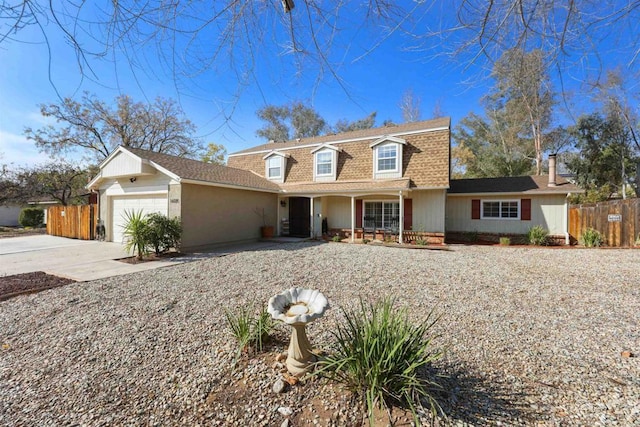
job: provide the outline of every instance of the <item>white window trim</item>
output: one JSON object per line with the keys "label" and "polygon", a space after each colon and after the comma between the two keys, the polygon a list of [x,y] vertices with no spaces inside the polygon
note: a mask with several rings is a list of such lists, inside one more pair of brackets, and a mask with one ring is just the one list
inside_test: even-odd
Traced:
{"label": "white window trim", "polygon": [[[480,218],[484,220],[499,220],[503,221],[507,220],[507,221],[511,220],[518,221],[521,219],[521,199],[481,199],[480,204],[481,215]],[[484,215],[484,202],[500,202],[499,212],[502,213],[502,203],[506,203],[517,202],[517,217],[513,218],[507,217],[508,218],[502,217],[489,217]]]}
{"label": "white window trim", "polygon": [[[398,216],[400,217],[400,203],[398,200],[384,199],[381,199],[377,200],[363,200],[362,213],[362,224],[364,227],[364,219],[366,215],[366,204],[369,203],[387,203],[398,204]],[[384,216],[384,205],[382,211]],[[400,222],[400,218],[399,219]]]}
{"label": "white window trim", "polygon": [[[313,173],[314,181],[335,181],[337,178],[337,165],[339,152],[343,151],[341,148],[335,147],[330,144],[323,144],[310,151],[314,155],[313,168]],[[328,152],[331,154],[331,172],[326,174],[317,174],[318,166],[317,155],[320,153],[325,153]]]}
{"label": "white window trim", "polygon": [[[374,168],[375,174],[384,174],[399,173],[399,165],[401,157],[400,153],[401,145],[392,141],[387,143],[377,145],[374,149]],[[395,149],[395,167],[392,169],[387,169],[381,170],[377,167],[379,167],[379,150],[384,147],[393,146]]]}
{"label": "white window trim", "polygon": [[[280,180],[282,179],[283,171],[283,158],[279,156],[272,156],[268,158],[267,158],[265,162],[265,168],[266,166],[265,174],[267,179],[272,180]],[[270,163],[272,159],[274,159],[278,161],[279,165],[278,167],[280,171],[279,175],[275,176],[271,176],[269,172],[270,172],[271,166],[270,168]]]}
{"label": "white window trim", "polygon": [[[336,165],[336,151],[327,149],[321,150],[314,153],[314,177],[322,177],[324,178],[329,177],[335,177]],[[318,161],[318,156],[321,154],[329,154],[330,160],[330,173],[318,173],[318,167],[320,163]]]}

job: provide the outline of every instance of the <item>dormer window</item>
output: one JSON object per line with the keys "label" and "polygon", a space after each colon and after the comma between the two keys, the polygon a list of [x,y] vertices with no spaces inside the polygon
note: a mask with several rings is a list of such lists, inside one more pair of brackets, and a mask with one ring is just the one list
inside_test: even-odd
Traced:
{"label": "dormer window", "polygon": [[267,161],[267,170],[268,170],[267,174],[269,179],[278,179],[282,177],[281,170],[282,172],[282,158],[277,156],[271,156]]}
{"label": "dormer window", "polygon": [[324,176],[331,175],[332,169],[332,154],[329,150],[316,153],[316,176]]}
{"label": "dormer window", "polygon": [[391,171],[397,171],[398,149],[396,144],[385,144],[377,147],[377,165],[376,172]]}
{"label": "dormer window", "polygon": [[337,167],[338,153],[342,150],[329,144],[324,144],[311,151],[314,156],[314,181],[335,181],[336,177]]}
{"label": "dormer window", "polygon": [[284,182],[284,176],[286,169],[286,160],[289,156],[289,154],[285,154],[277,151],[273,151],[262,158],[265,160],[265,176],[270,180],[281,183]]}
{"label": "dormer window", "polygon": [[370,145],[373,150],[373,171],[374,179],[394,178],[398,178],[402,177],[402,162],[403,146],[406,145],[406,141],[400,138],[390,136],[386,136],[379,139]]}

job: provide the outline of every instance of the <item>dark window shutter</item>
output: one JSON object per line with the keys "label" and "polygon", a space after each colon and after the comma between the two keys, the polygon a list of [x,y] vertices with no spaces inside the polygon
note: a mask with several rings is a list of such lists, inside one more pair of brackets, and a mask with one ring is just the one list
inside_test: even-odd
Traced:
{"label": "dark window shutter", "polygon": [[412,199],[404,199],[404,216],[403,229],[406,230],[412,230]]}
{"label": "dark window shutter", "polygon": [[521,199],[521,220],[531,220],[531,199]]}
{"label": "dark window shutter", "polygon": [[481,214],[480,205],[480,200],[478,199],[472,199],[472,219],[480,219],[480,212]]}
{"label": "dark window shutter", "polygon": [[358,199],[355,200],[356,214],[356,225],[357,229],[362,227],[363,207],[363,201]]}

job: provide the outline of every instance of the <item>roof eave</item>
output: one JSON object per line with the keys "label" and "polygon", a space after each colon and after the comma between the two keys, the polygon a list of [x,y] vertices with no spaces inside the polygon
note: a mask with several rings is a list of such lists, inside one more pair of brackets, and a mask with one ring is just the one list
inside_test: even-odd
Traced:
{"label": "roof eave", "polygon": [[210,186],[226,188],[242,190],[264,192],[278,194],[283,192],[279,189],[269,189],[257,187],[240,185],[239,184],[223,183],[218,182],[206,181],[191,179],[181,179],[180,182],[182,184],[190,184]]}

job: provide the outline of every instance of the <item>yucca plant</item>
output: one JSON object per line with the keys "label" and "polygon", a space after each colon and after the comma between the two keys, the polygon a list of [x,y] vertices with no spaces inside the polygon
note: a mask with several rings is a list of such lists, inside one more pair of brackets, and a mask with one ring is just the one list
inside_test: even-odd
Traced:
{"label": "yucca plant", "polygon": [[434,413],[438,410],[439,406],[431,394],[433,390],[441,388],[435,379],[421,376],[423,369],[441,357],[441,352],[434,350],[428,333],[437,320],[431,313],[417,325],[411,324],[408,319],[406,308],[396,308],[392,300],[386,299],[381,302],[367,305],[361,300],[359,309],[351,311],[343,310],[345,320],[344,324],[339,324],[334,334],[337,350],[318,361],[317,373],[344,384],[364,401],[366,406],[370,424],[374,422],[373,410],[375,406],[389,410],[390,405],[399,405],[410,409],[417,424],[417,408],[421,406],[421,399],[428,401]]}
{"label": "yucca plant", "polygon": [[537,226],[532,227],[528,230],[527,237],[529,244],[534,245],[542,246],[547,245],[549,241],[548,238],[548,231],[540,225],[535,225]]}
{"label": "yucca plant", "polygon": [[148,222],[142,211],[130,210],[132,211],[125,211],[123,215],[126,222],[123,228],[123,234],[126,240],[125,243],[125,250],[134,254],[137,254],[137,260],[143,260],[143,255],[148,253],[148,249],[150,234]]}
{"label": "yucca plant", "polygon": [[241,307],[236,312],[225,309],[225,318],[230,329],[238,344],[238,356],[243,352],[252,348],[257,351],[261,351],[274,326],[273,320],[264,306],[256,317],[255,312],[255,306],[251,303],[250,305]]}
{"label": "yucca plant", "polygon": [[600,232],[592,228],[587,228],[581,237],[581,243],[586,247],[600,247],[604,242],[604,238]]}

